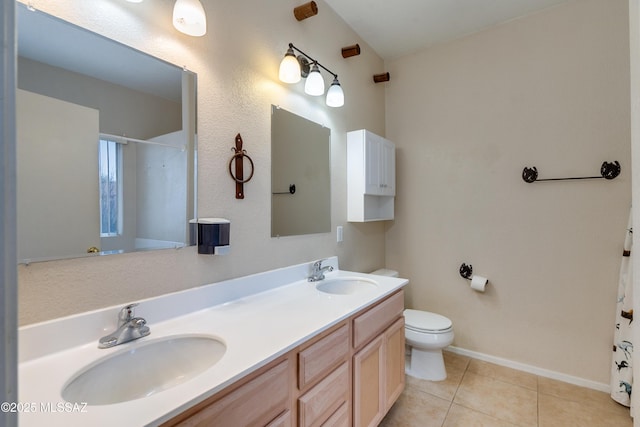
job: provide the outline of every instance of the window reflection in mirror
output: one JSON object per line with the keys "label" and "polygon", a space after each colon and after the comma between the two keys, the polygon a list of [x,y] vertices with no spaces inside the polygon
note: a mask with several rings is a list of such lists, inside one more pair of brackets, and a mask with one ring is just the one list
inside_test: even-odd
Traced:
{"label": "window reflection in mirror", "polygon": [[330,129],[273,105],[272,107],[271,130],[272,172],[272,216],[271,233],[272,237],[331,232],[330,180]]}
{"label": "window reflection in mirror", "polygon": [[92,248],[102,254],[179,247],[189,244],[188,221],[195,216],[195,132],[196,74],[41,12],[31,12],[23,4],[17,4],[18,51],[17,131],[18,259],[22,262],[67,258],[86,255]]}

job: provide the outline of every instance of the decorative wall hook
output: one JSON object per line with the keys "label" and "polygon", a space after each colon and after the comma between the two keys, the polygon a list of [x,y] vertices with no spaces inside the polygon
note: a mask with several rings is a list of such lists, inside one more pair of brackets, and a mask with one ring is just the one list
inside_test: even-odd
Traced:
{"label": "decorative wall hook", "polygon": [[315,16],[318,12],[317,4],[313,1],[312,1],[296,7],[295,7],[293,12],[295,17],[299,22],[310,17]]}
{"label": "decorative wall hook", "polygon": [[606,161],[602,163],[600,171],[601,176],[572,177],[538,179],[538,172],[536,167],[524,167],[522,174],[522,178],[525,182],[529,183],[545,181],[579,180],[588,179],[599,179],[603,178],[609,180],[615,179],[621,173],[621,167],[619,161],[609,162]]}
{"label": "decorative wall hook", "polygon": [[376,83],[386,82],[390,80],[390,74],[389,72],[385,72],[387,73],[377,74],[373,76],[373,81]]}
{"label": "decorative wall hook", "polygon": [[360,55],[361,51],[359,44],[355,44],[355,45],[344,47],[342,48],[341,53],[343,58],[346,58],[350,57]]}
{"label": "decorative wall hook", "polygon": [[468,265],[464,263],[460,266],[459,272],[460,274],[464,279],[471,280],[471,279],[473,275],[473,268],[471,264]]}
{"label": "decorative wall hook", "polygon": [[[238,133],[235,138],[235,148],[231,147],[234,154],[230,160],[229,165],[229,173],[236,183],[236,199],[244,199],[244,194],[243,187],[246,182],[250,181],[254,173],[254,164],[251,158],[246,154],[246,150],[243,149],[243,142],[240,133]],[[251,166],[251,172],[248,178],[244,178],[243,164],[245,156],[248,159]],[[235,175],[231,168],[235,162]]]}

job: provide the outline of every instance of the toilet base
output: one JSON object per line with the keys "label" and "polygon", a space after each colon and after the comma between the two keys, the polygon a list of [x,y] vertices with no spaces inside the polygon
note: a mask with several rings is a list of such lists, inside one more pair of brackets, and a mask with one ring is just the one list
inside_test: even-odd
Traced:
{"label": "toilet base", "polygon": [[435,350],[423,350],[412,347],[409,360],[405,367],[405,373],[413,377],[433,381],[442,381],[446,379],[447,375],[444,363],[443,355],[441,349]]}

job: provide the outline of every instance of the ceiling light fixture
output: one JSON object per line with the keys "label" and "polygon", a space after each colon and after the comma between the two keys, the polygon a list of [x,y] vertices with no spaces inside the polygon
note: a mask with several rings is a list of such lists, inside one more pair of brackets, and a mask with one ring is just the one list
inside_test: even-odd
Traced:
{"label": "ceiling light fixture", "polygon": [[[307,78],[305,85],[305,93],[314,96],[319,96],[324,94],[325,87],[323,78],[320,72],[320,68],[331,74],[334,78],[326,96],[326,104],[331,107],[340,107],[344,105],[344,93],[338,80],[338,76],[320,63],[296,47],[290,42],[289,47],[280,65],[279,72],[279,77],[281,81],[290,84],[299,82],[302,77]],[[301,54],[296,57],[295,52],[296,51]],[[309,72],[309,63],[311,62],[311,69]]]}
{"label": "ceiling light fixture", "polygon": [[198,37],[206,34],[207,28],[206,14],[200,0],[176,0],[173,11],[173,26],[179,31],[185,34]]}

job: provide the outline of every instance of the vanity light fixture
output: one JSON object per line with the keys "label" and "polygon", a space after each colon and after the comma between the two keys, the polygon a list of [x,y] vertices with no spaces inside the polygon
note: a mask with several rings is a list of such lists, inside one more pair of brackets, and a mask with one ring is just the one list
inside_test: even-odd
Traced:
{"label": "vanity light fixture", "polygon": [[[279,72],[279,77],[282,82],[293,84],[299,82],[302,77],[307,78],[305,85],[305,93],[314,96],[319,96],[323,94],[325,89],[324,80],[320,72],[320,68],[331,74],[334,78],[326,96],[326,104],[331,107],[340,107],[344,105],[344,93],[338,80],[338,76],[327,68],[311,57],[297,48],[290,42],[289,47],[280,65]],[[296,57],[295,51],[301,54]],[[311,63],[311,69],[309,72],[309,64]]]}
{"label": "vanity light fixture", "polygon": [[338,81],[336,76],[330,87],[328,91],[327,90],[326,104],[331,107],[340,107],[344,105],[344,93]]}
{"label": "vanity light fixture", "polygon": [[144,1],[145,0],[126,0],[127,2],[136,3],[140,3]]}
{"label": "vanity light fixture", "polygon": [[199,0],[176,0],[173,11],[173,26],[179,31],[185,34],[198,37],[206,34],[207,28],[206,15],[203,6]]}
{"label": "vanity light fixture", "polygon": [[314,62],[312,66],[311,70],[307,77],[305,84],[305,93],[312,96],[320,96],[324,94],[325,87],[323,78],[320,72],[317,62]]}
{"label": "vanity light fixture", "polygon": [[281,62],[279,69],[279,78],[282,82],[291,84],[299,82],[301,79],[301,72],[302,74],[301,66],[298,60],[295,55],[292,45],[290,46]]}

